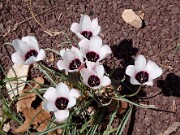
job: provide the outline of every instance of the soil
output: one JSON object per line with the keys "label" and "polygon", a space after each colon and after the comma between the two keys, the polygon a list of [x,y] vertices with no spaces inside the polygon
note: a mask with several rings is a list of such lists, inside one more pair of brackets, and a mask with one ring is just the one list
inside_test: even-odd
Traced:
{"label": "soil", "polygon": [[[164,131],[175,122],[180,122],[180,71],[180,63],[179,65],[180,55],[179,47],[180,41],[180,0],[130,0],[79,0],[59,0],[58,2],[54,0],[44,0],[40,1],[36,0],[32,1],[32,10],[36,16],[37,21],[31,16],[28,6],[28,0],[0,0],[0,34],[1,38],[0,43],[0,62],[6,72],[13,63],[11,62],[10,55],[14,50],[11,46],[7,45],[4,48],[3,43],[12,42],[13,39],[20,38],[27,35],[35,35],[42,49],[43,48],[52,48],[58,51],[61,49],[60,44],[68,40],[61,34],[55,36],[51,36],[44,31],[48,29],[52,31],[66,31],[72,40],[76,36],[69,30],[72,22],[79,22],[80,14],[85,14],[89,15],[93,18],[97,17],[102,28],[101,35],[103,42],[111,46],[114,53],[103,62],[107,67],[112,68],[111,65],[115,62],[116,72],[114,76],[115,79],[120,79],[126,66],[133,63],[134,57],[138,54],[143,54],[146,58],[154,61],[163,68],[163,74],[160,78],[156,79],[153,87],[145,87],[144,89],[145,95],[138,95],[138,99],[139,103],[155,105],[160,111],[138,108],[134,108],[133,113],[123,134],[126,135],[158,135]],[[137,29],[124,22],[121,16],[124,9],[129,9],[129,8],[133,9],[137,13],[140,11],[144,13],[144,28]],[[32,70],[31,77],[37,77],[40,73],[36,70]],[[171,134],[174,135],[180,135],[180,128]],[[118,126],[119,122],[118,119],[114,124],[114,126]],[[47,61],[50,65],[54,66],[53,62]],[[53,56],[49,53],[48,57]],[[54,62],[55,63],[58,56]]]}

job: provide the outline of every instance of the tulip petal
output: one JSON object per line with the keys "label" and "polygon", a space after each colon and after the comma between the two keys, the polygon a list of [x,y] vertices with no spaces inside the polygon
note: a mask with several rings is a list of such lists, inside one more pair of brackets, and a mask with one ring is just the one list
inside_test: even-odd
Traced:
{"label": "tulip petal", "polygon": [[65,60],[68,64],[74,59],[74,55],[72,51],[70,50],[66,50],[63,56],[62,55],[64,62]]}
{"label": "tulip petal", "polygon": [[54,111],[55,118],[56,116],[56,121],[63,121],[68,118],[69,114],[69,110],[60,110],[55,112]]}
{"label": "tulip petal", "polygon": [[101,78],[104,76],[105,71],[103,65],[98,65],[95,69],[95,71],[100,79]]}
{"label": "tulip petal", "polygon": [[106,56],[112,53],[112,52],[111,48],[107,45],[103,45],[99,51],[100,58],[99,61],[105,58],[106,57],[108,57]]}
{"label": "tulip petal", "polygon": [[142,85],[146,85],[153,86],[153,81],[149,81],[147,82],[146,82]]}
{"label": "tulip petal", "polygon": [[102,27],[98,26],[96,28],[92,30],[93,32],[93,36],[97,36],[100,32],[101,28]]}
{"label": "tulip petal", "polygon": [[98,65],[98,63],[85,60],[87,61],[85,61],[87,68],[87,69],[91,70],[95,70],[95,69]]}
{"label": "tulip petal", "polygon": [[133,77],[131,77],[130,80],[131,84],[136,85],[140,85],[142,83],[140,83]]}
{"label": "tulip petal", "polygon": [[85,38],[78,43],[78,44],[80,48],[80,50],[81,50],[84,57],[86,57],[86,54],[89,50],[89,40]]}
{"label": "tulip petal", "polygon": [[82,63],[83,61],[83,56],[81,51],[76,47],[72,47],[71,50],[74,54],[76,58],[78,58]]}
{"label": "tulip petal", "polygon": [[75,33],[81,33],[81,25],[77,23],[73,23],[70,28],[71,31]]}
{"label": "tulip petal", "polygon": [[45,59],[46,55],[45,51],[43,49],[39,49],[41,50],[38,52],[37,58],[36,56],[36,61],[39,61]]}
{"label": "tulip petal", "polygon": [[89,47],[89,51],[95,51],[95,52],[99,51],[100,47],[101,49],[102,43],[102,39],[100,37],[96,36],[97,37],[92,37],[90,40]]}
{"label": "tulip petal", "polygon": [[57,98],[56,89],[52,87],[49,87],[43,96],[46,100],[50,101],[55,102],[56,98]]}
{"label": "tulip petal", "polygon": [[80,70],[80,73],[83,79],[83,81],[86,85],[87,84],[88,78],[89,78],[91,74],[90,70],[83,68],[85,69]]}
{"label": "tulip petal", "polygon": [[62,60],[60,60],[57,62],[57,66],[59,70],[68,69],[69,69],[68,65],[66,64],[68,63]]}
{"label": "tulip petal", "polygon": [[13,40],[12,44],[17,52],[19,52],[23,57],[30,49],[30,48],[27,43],[21,40],[17,39],[16,39],[14,40]]}
{"label": "tulip petal", "polygon": [[56,93],[58,97],[64,97],[68,98],[69,94],[69,90],[68,86],[64,83],[60,82],[62,83],[59,83],[56,87],[57,93]]}
{"label": "tulip petal", "polygon": [[17,52],[16,52],[12,54],[11,57],[13,63],[16,64],[23,64],[24,62],[24,60],[22,56]]}
{"label": "tulip petal", "polygon": [[37,59],[33,56],[32,56],[26,60],[24,64],[26,65],[33,64],[36,60]]}
{"label": "tulip petal", "polygon": [[22,41],[24,41],[28,44],[31,49],[35,49],[38,53],[39,49],[38,43],[35,37],[33,36],[25,36],[27,37],[22,37]]}
{"label": "tulip petal", "polygon": [[76,102],[76,101],[75,97],[69,97],[68,100],[69,98],[68,106],[67,104],[67,109],[71,108],[71,107],[75,106]]}
{"label": "tulip petal", "polygon": [[133,76],[134,77],[136,73],[135,68],[135,66],[133,65],[129,65],[128,67],[127,65],[126,71],[126,75],[130,76],[131,78]]}
{"label": "tulip petal", "polygon": [[136,72],[142,71],[145,70],[146,66],[146,60],[144,56],[142,55],[138,55],[135,60],[135,66]]}
{"label": "tulip petal", "polygon": [[101,79],[101,84],[102,86],[106,86],[111,84],[111,81],[109,77],[105,76]]}
{"label": "tulip petal", "polygon": [[81,96],[79,95],[81,95],[79,91],[75,89],[71,89],[69,95],[71,97],[77,98]]}
{"label": "tulip petal", "polygon": [[157,78],[157,77],[161,76],[162,73],[162,69],[154,62],[150,60],[147,62],[147,65],[145,70],[149,73],[149,80],[152,80]]}
{"label": "tulip petal", "polygon": [[98,18],[94,18],[96,19],[93,19],[91,23],[91,27],[92,29],[96,29],[96,28],[98,25]]}
{"label": "tulip petal", "polygon": [[91,27],[91,20],[89,16],[85,15],[83,15],[82,20],[82,25],[81,23],[82,29],[82,31],[89,31]]}
{"label": "tulip petal", "polygon": [[99,89],[101,85],[96,86],[92,87],[91,88],[88,84],[87,87],[88,85],[91,89],[95,90]]}
{"label": "tulip petal", "polygon": [[88,46],[89,44],[89,40],[85,38],[78,43],[78,44],[80,48],[85,47],[83,46]]}
{"label": "tulip petal", "polygon": [[47,111],[54,111],[52,112],[57,111],[58,111],[57,107],[56,107],[54,102],[48,101],[43,101],[42,104],[42,108]]}
{"label": "tulip petal", "polygon": [[74,33],[78,36],[78,38],[82,40],[83,39],[85,38],[82,34],[78,33]]}

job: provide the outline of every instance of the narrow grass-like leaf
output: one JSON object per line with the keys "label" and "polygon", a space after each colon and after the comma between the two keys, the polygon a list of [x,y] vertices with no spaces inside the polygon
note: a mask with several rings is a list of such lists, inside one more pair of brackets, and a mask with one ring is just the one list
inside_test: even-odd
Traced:
{"label": "narrow grass-like leaf", "polygon": [[20,124],[22,124],[22,123],[10,108],[11,107],[9,107],[11,103],[7,102],[7,100],[3,97],[1,100],[3,106],[3,110],[2,110],[4,115],[9,118]]}
{"label": "narrow grass-like leaf", "polygon": [[37,66],[41,72],[43,72],[49,80],[54,86],[55,88],[56,84],[46,71],[40,66],[42,65],[37,65]]}
{"label": "narrow grass-like leaf", "polygon": [[52,117],[51,121],[48,123],[47,128],[47,129],[51,127],[52,127],[55,122],[56,118],[55,120],[55,117]]}
{"label": "narrow grass-like leaf", "polygon": [[[89,131],[86,135],[94,135],[95,134],[97,129],[99,125],[102,120],[103,116],[105,112],[105,108],[103,108],[101,112],[99,113],[101,114],[97,114],[98,116],[98,117],[95,123],[94,124],[94,125]],[[97,116],[96,115],[96,117],[97,117]]]}
{"label": "narrow grass-like leaf", "polygon": [[7,133],[0,129],[0,135],[7,135]]}
{"label": "narrow grass-like leaf", "polygon": [[118,100],[125,101],[129,103],[138,107],[139,107],[147,109],[157,109],[156,106],[152,105],[139,104],[131,101],[125,98],[121,97],[116,97],[112,99]]}
{"label": "narrow grass-like leaf", "polygon": [[68,125],[66,124],[62,124],[64,125],[60,125],[53,127],[50,128],[45,130],[45,131],[34,134],[36,135],[45,135],[58,129],[59,128],[63,128],[63,127]]}
{"label": "narrow grass-like leaf", "polygon": [[110,127],[113,121],[116,114],[119,109],[119,101],[117,101],[118,103],[115,110],[110,117],[110,120],[107,126],[107,128],[104,132],[103,135],[108,135],[113,131],[110,131]]}
{"label": "narrow grass-like leaf", "polygon": [[81,135],[84,131],[85,130],[87,129],[88,125],[90,125],[92,121],[92,117],[89,121],[85,122],[80,130]]}
{"label": "narrow grass-like leaf", "polygon": [[128,111],[127,111],[120,124],[115,135],[121,135],[129,118],[131,115],[133,106],[130,106]]}
{"label": "narrow grass-like leaf", "polygon": [[77,132],[77,129],[75,125],[72,129],[72,135],[77,135],[76,130]]}

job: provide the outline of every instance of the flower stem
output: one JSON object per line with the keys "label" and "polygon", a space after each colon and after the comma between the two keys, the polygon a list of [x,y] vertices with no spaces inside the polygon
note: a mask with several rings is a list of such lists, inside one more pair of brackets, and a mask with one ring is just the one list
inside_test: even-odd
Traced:
{"label": "flower stem", "polygon": [[56,83],[54,81],[49,75],[42,67],[40,64],[37,64],[38,69],[42,72],[44,73],[54,86],[56,86]]}
{"label": "flower stem", "polygon": [[142,85],[140,85],[137,91],[134,93],[130,95],[125,95],[125,97],[132,97],[138,94],[140,91],[142,87]]}

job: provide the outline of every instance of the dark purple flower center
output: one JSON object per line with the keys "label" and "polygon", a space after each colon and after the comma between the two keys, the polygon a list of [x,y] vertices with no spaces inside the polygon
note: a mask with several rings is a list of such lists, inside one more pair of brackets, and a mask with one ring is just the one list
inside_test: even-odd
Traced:
{"label": "dark purple flower center", "polygon": [[73,59],[69,65],[69,69],[71,70],[74,70],[79,68],[81,64],[81,61],[78,59],[74,59],[74,61]]}
{"label": "dark purple flower center", "polygon": [[90,40],[90,39],[92,36],[93,35],[91,31],[83,31],[81,34],[86,38]]}
{"label": "dark purple flower center", "polygon": [[88,61],[95,62],[101,57],[98,56],[100,55],[93,51],[86,53],[86,59],[87,57]]}
{"label": "dark purple flower center", "polygon": [[39,53],[35,50],[32,50],[28,51],[25,55],[25,60],[26,60],[28,59],[32,56],[36,57],[38,54]]}
{"label": "dark purple flower center", "polygon": [[147,82],[149,78],[149,74],[148,73],[144,71],[142,71],[138,72],[135,76],[136,80],[141,83],[143,83]]}
{"label": "dark purple flower center", "polygon": [[69,100],[68,99],[63,97],[60,97],[56,99],[55,103],[56,107],[60,110],[62,110],[66,109],[69,102]]}
{"label": "dark purple flower center", "polygon": [[90,87],[92,87],[100,85],[100,80],[97,76],[93,75],[91,75],[88,79],[88,83]]}

